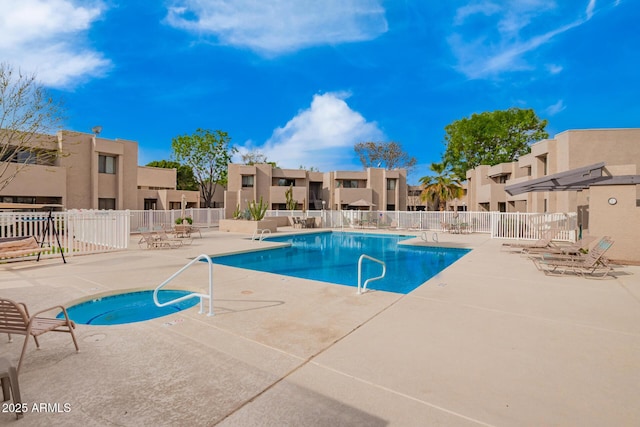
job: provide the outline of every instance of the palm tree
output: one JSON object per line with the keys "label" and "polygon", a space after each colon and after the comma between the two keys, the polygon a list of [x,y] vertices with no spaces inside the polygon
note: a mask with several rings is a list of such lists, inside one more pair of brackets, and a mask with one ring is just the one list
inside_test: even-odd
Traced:
{"label": "palm tree", "polygon": [[446,207],[446,202],[453,199],[460,199],[463,195],[463,189],[459,180],[454,175],[449,166],[448,162],[444,161],[441,163],[432,163],[429,168],[436,176],[425,176],[419,179],[423,189],[421,195],[422,200],[428,200],[438,205],[440,211],[444,211]]}

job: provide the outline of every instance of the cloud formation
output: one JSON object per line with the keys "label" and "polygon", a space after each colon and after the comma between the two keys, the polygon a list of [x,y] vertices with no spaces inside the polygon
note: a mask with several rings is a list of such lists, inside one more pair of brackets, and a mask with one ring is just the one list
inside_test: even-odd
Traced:
{"label": "cloud formation", "polygon": [[301,111],[283,126],[274,130],[272,136],[261,147],[250,143],[240,148],[240,154],[249,151],[256,150],[266,155],[268,161],[274,161],[282,168],[314,167],[322,171],[353,169],[353,147],[358,141],[378,141],[384,139],[384,134],[375,122],[369,122],[359,113],[351,109],[345,100],[349,97],[347,93],[326,93],[314,96],[309,108]]}
{"label": "cloud formation", "polygon": [[[504,2],[496,0],[483,0],[458,8],[453,20],[455,31],[448,39],[450,47],[457,61],[456,69],[471,79],[495,78],[502,73],[531,69],[535,67],[525,58],[527,54],[550,42],[556,37],[589,21],[596,11],[596,0],[588,0],[584,10],[565,10],[553,0],[526,0],[514,2]],[[575,19],[557,25],[558,16],[571,16]],[[558,73],[561,69],[558,65],[548,69],[552,73]],[[549,28],[549,24],[556,25]]]}
{"label": "cloud formation", "polygon": [[544,110],[547,115],[552,116],[553,116],[557,114],[566,109],[566,107],[562,99],[555,103],[555,104],[551,105]]}
{"label": "cloud formation", "polygon": [[85,33],[102,14],[104,6],[97,2],[83,2],[81,6],[77,0],[22,0],[18,1],[0,1],[0,58],[9,63],[16,68],[36,74],[39,81],[46,86],[55,87],[71,87],[77,81],[86,77],[102,75],[111,65],[110,61],[104,58],[101,54],[83,46],[81,42]]}
{"label": "cloud formation", "polygon": [[388,30],[384,9],[381,5],[381,0],[243,0],[177,0],[168,10],[166,21],[171,26],[201,34],[216,36],[221,44],[248,48],[254,51],[270,55],[291,52],[312,46],[371,40]]}

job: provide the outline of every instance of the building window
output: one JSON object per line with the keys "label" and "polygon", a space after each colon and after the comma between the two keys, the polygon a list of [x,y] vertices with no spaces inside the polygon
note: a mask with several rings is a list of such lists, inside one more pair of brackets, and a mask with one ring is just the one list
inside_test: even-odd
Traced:
{"label": "building window", "polygon": [[395,211],[395,204],[389,204],[388,203],[386,211],[387,210],[388,211]]}
{"label": "building window", "polygon": [[498,202],[498,211],[501,212],[506,212],[506,203],[504,202]]}
{"label": "building window", "polygon": [[144,199],[144,210],[156,210],[157,208],[157,199]]}
{"label": "building window", "polygon": [[548,173],[548,158],[546,154],[538,157],[540,164],[539,164],[543,175],[547,175]]}
{"label": "building window", "polygon": [[98,201],[98,209],[103,210],[115,210],[116,200],[113,198],[99,198]]}
{"label": "building window", "polygon": [[395,179],[387,179],[387,190],[395,190],[396,188],[396,184],[397,180]]}
{"label": "building window", "polygon": [[284,178],[280,178],[279,177],[277,186],[283,186],[287,187],[291,186],[295,186],[295,179]]}
{"label": "building window", "polygon": [[336,183],[336,187],[338,188],[342,187],[343,188],[358,188],[358,181],[356,180],[337,180]]}
{"label": "building window", "polygon": [[501,175],[494,177],[494,182],[500,184],[505,184],[510,177],[510,174],[503,174],[505,175]]}
{"label": "building window", "polygon": [[242,188],[250,188],[254,187],[254,176],[252,175],[243,175],[242,178]]}
{"label": "building window", "polygon": [[116,158],[113,156],[99,155],[99,159],[98,172],[108,174],[116,174]]}

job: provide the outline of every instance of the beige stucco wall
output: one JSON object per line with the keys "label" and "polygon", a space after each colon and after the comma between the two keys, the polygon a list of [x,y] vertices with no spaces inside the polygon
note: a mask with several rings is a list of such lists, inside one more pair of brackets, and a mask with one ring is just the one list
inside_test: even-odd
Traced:
{"label": "beige stucco wall", "polygon": [[153,187],[164,189],[176,189],[177,181],[177,170],[172,168],[172,169],[143,166],[138,166],[137,170],[138,174],[137,179],[137,185],[144,188]]}
{"label": "beige stucco wall", "polygon": [[[50,197],[60,197],[63,201],[67,199],[66,183],[67,179],[65,168],[54,166],[32,165],[28,165],[17,173],[16,177],[0,192],[0,196],[21,196]],[[15,173],[18,168],[17,164],[9,164],[5,173],[7,177]]]}
{"label": "beige stucco wall", "polygon": [[[619,185],[617,186],[594,186],[590,187],[589,208],[590,223],[588,231],[590,235],[599,238],[603,236],[609,236],[614,240],[614,244],[606,255],[610,259],[640,263],[640,207],[636,206],[638,191],[635,185]],[[608,200],[613,197],[618,201],[615,205],[608,204]]]}

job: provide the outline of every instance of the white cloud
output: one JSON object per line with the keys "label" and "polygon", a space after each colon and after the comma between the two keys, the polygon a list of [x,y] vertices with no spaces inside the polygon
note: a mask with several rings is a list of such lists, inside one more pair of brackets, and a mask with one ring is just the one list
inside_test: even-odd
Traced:
{"label": "white cloud", "polygon": [[559,100],[559,101],[552,105],[548,107],[544,110],[547,115],[552,116],[556,115],[557,114],[566,109],[566,107],[563,102],[563,100]]}
{"label": "white cloud", "polygon": [[240,148],[240,153],[256,150],[266,155],[268,161],[274,161],[282,168],[297,168],[301,166],[318,168],[321,172],[342,169],[351,169],[355,166],[353,146],[359,141],[379,141],[384,139],[384,135],[375,122],[369,122],[359,113],[351,109],[345,101],[349,94],[341,93],[327,93],[320,95],[315,95],[309,108],[301,111],[283,126],[274,130],[272,136],[261,147],[251,142]]}
{"label": "white cloud", "polygon": [[380,0],[223,0],[176,0],[173,6],[168,8],[167,22],[172,26],[201,34],[214,34],[222,44],[243,47],[266,54],[276,54],[289,52],[312,46],[371,40],[386,32],[388,28],[384,10]]}
{"label": "white cloud", "polygon": [[[548,24],[558,22],[557,17],[568,13],[563,10],[559,12],[559,7],[554,0],[524,0],[515,2],[503,2],[481,1],[464,6],[458,9],[453,21],[457,31],[449,37],[448,42],[457,61],[456,69],[471,79],[492,78],[506,72],[520,71],[534,68],[525,55],[552,41],[555,37],[587,22],[591,19],[596,9],[596,0],[589,0],[584,12],[575,11],[576,18],[571,21],[549,28]],[[556,65],[548,70],[555,74],[562,69]],[[478,28],[481,21],[484,30]]]}
{"label": "white cloud", "polygon": [[561,65],[553,64],[548,64],[547,63],[546,68],[549,72],[549,73],[553,75],[558,74],[563,71],[563,67]]}
{"label": "white cloud", "polygon": [[76,0],[0,0],[0,58],[16,68],[35,73],[42,84],[54,87],[69,87],[79,80],[88,76],[102,75],[111,66],[110,62],[99,53],[82,46],[83,35],[100,16],[105,6],[95,1],[81,3]]}

